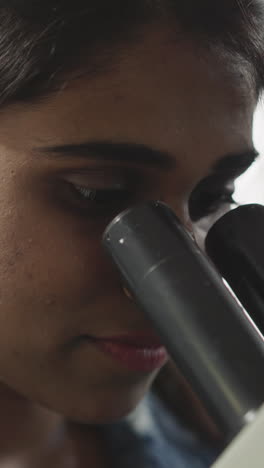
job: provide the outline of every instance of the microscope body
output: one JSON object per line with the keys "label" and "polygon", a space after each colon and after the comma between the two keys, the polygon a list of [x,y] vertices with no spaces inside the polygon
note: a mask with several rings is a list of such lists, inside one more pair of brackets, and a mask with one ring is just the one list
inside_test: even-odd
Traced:
{"label": "microscope body", "polygon": [[[159,202],[151,202],[125,211],[115,218],[104,233],[103,244],[120,272],[122,282],[129,291],[136,304],[149,319],[167,348],[171,357],[187,379],[217,425],[226,436],[227,449],[212,468],[264,468],[264,444],[262,440],[264,432],[264,341],[262,333],[254,321],[256,316],[258,325],[264,322],[264,252],[262,246],[264,235],[264,206],[251,205],[234,210],[235,214],[229,213],[220,220],[220,229],[215,224],[206,240],[207,250],[214,261],[219,264],[218,271],[210,260],[198,247],[170,208]],[[233,274],[227,278],[236,293],[236,286],[239,293],[238,298],[251,309],[246,311],[222,281],[225,272]]]}
{"label": "microscope body", "polygon": [[263,441],[264,427],[264,406],[263,404],[256,414],[252,414],[252,421],[248,423],[234,439],[216,462],[211,468],[263,468],[264,464],[264,445]]}

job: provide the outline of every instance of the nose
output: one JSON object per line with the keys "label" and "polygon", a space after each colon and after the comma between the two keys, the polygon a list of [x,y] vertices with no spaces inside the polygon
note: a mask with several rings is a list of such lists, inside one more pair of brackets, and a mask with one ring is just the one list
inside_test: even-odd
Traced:
{"label": "nose", "polygon": [[170,198],[163,196],[161,196],[159,200],[168,205],[174,212],[194,241],[195,241],[195,229],[192,221],[189,214],[188,202],[187,201],[182,203],[178,202],[175,203],[175,200],[171,200]]}

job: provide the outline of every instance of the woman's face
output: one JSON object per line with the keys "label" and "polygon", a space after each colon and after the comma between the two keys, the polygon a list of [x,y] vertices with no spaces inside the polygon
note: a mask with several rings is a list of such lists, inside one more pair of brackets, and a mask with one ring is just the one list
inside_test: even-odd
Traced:
{"label": "woman's face", "polygon": [[[133,408],[150,385],[158,371],[134,371],[96,348],[93,342],[80,340],[80,336],[107,337],[152,331],[148,321],[123,292],[118,275],[101,247],[101,236],[108,222],[123,209],[137,202],[152,199],[162,199],[170,205],[185,224],[190,226],[187,207],[190,194],[196,185],[212,171],[218,160],[228,155],[242,155],[252,150],[251,127],[255,100],[244,71],[213,58],[203,59],[191,43],[172,43],[163,31],[147,34],[141,43],[130,47],[112,70],[93,78],[85,77],[67,83],[61,91],[37,103],[13,105],[0,113],[1,194],[0,199],[1,224],[0,230],[0,372],[2,383],[31,399],[48,406],[74,419],[101,422],[121,417]],[[199,208],[204,216],[211,205],[205,203]],[[243,157],[237,156],[235,164],[239,166]]]}

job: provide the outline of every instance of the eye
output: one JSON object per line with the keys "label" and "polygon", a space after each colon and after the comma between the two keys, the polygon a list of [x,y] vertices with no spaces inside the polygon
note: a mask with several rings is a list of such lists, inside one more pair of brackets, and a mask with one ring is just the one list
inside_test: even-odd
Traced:
{"label": "eye", "polygon": [[215,213],[223,208],[227,208],[233,204],[236,203],[233,197],[234,192],[235,188],[234,182],[227,183],[226,185],[219,185],[216,183],[214,187],[209,183],[207,187],[205,181],[197,186],[195,190],[193,191],[189,200],[189,209],[190,217],[193,222],[197,222],[202,218],[204,218]]}
{"label": "eye", "polygon": [[113,216],[124,210],[138,199],[141,192],[142,178],[139,174],[135,174],[134,171],[127,172],[127,171],[105,170],[92,170],[68,174],[69,175],[63,177],[63,186],[61,191],[64,202],[66,201],[69,208],[79,214],[86,216],[99,217],[104,217]]}
{"label": "eye", "polygon": [[83,200],[91,201],[99,204],[104,203],[110,203],[119,201],[124,195],[128,196],[129,192],[119,188],[103,189],[105,190],[99,189],[88,189],[88,188],[76,185],[73,185],[74,188]]}
{"label": "eye", "polygon": [[250,166],[254,163],[258,155],[258,154],[254,149],[241,155],[234,154],[224,158],[217,163],[217,168],[209,175],[200,181],[194,189],[189,200],[189,211],[190,217],[193,222],[197,222],[203,218],[209,217],[210,215],[217,214],[218,211],[223,214],[231,208],[231,205],[236,203],[233,197],[235,189],[235,182],[238,177],[248,170]]}
{"label": "eye", "polygon": [[97,213],[106,212],[119,209],[122,210],[122,208],[128,205],[132,200],[134,195],[131,190],[120,187],[111,188],[107,189],[90,189],[86,187],[81,186],[72,184],[72,192],[75,197],[76,201],[79,201],[82,207],[89,209],[97,210]]}

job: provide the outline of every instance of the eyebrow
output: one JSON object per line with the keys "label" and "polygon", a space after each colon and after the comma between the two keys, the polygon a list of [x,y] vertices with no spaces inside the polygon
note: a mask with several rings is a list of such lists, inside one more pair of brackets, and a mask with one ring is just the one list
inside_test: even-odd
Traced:
{"label": "eyebrow", "polygon": [[241,170],[249,168],[257,159],[261,155],[255,148],[251,148],[241,153],[237,153],[229,154],[220,158],[216,162],[213,167],[213,171],[218,172],[225,172],[230,171],[228,172],[236,171],[239,167]]}
{"label": "eyebrow", "polygon": [[[72,159],[77,157],[87,159],[93,158],[102,161],[129,163],[134,163],[142,165],[151,166],[166,170],[173,169],[177,165],[175,156],[167,152],[155,149],[146,145],[127,142],[97,141],[91,141],[75,144],[69,144],[36,148],[36,151],[50,157]],[[219,157],[213,167],[213,171],[231,171],[237,168],[249,167],[257,158],[259,154],[254,147],[238,153],[230,153]]]}
{"label": "eyebrow", "polygon": [[163,169],[172,169],[176,163],[175,158],[171,155],[164,151],[157,150],[143,144],[127,143],[119,143],[108,141],[92,141],[78,144],[73,144],[56,146],[52,146],[37,148],[37,151],[56,157],[71,158],[77,157],[90,159],[94,158],[98,160],[115,162],[134,163],[144,165],[151,165]]}

